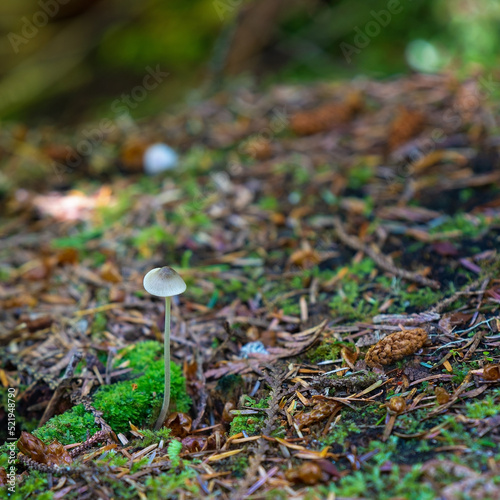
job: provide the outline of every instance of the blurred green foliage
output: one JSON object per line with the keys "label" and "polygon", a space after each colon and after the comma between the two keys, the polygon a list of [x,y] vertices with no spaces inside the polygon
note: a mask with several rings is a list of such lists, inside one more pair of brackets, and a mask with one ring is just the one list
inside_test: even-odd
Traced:
{"label": "blurred green foliage", "polygon": [[[131,116],[140,116],[155,113],[169,105],[197,95],[189,90],[203,87],[208,77],[219,86],[226,75],[224,69],[229,56],[242,61],[239,71],[261,79],[275,81],[353,77],[359,74],[382,77],[411,70],[435,72],[451,68],[468,74],[481,68],[491,69],[498,65],[500,3],[495,0],[418,0],[374,0],[368,3],[357,0],[303,0],[279,4],[276,15],[267,24],[263,18],[270,15],[264,6],[276,0],[193,0],[189,2],[152,0],[141,2],[106,0],[84,2],[79,0],[58,7],[55,14],[45,14],[40,4],[48,3],[20,1],[0,5],[2,19],[1,34],[0,93],[3,97],[0,114],[26,120],[38,116],[81,120],[113,114],[112,104],[141,84],[149,68],[159,68],[168,75],[144,97],[128,106]],[[261,23],[262,33],[252,34],[245,23],[253,9]]]}

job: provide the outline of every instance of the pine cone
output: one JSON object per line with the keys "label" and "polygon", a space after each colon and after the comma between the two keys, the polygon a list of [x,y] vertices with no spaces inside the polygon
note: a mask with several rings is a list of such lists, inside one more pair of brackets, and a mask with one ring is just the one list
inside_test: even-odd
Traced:
{"label": "pine cone", "polygon": [[389,150],[393,151],[413,138],[423,130],[425,123],[425,116],[420,112],[401,107],[397,115],[392,122],[390,126],[389,137]]}
{"label": "pine cone", "polygon": [[362,106],[362,96],[358,93],[352,93],[346,97],[346,102],[326,104],[313,109],[295,113],[291,118],[290,125],[293,132],[298,135],[310,135],[329,130],[334,127],[349,121]]}
{"label": "pine cone", "polygon": [[427,333],[423,328],[418,328],[409,330],[402,330],[389,335],[380,341],[367,352],[365,359],[367,365],[373,367],[379,365],[387,365],[392,363],[414,353],[424,346],[428,338]]}

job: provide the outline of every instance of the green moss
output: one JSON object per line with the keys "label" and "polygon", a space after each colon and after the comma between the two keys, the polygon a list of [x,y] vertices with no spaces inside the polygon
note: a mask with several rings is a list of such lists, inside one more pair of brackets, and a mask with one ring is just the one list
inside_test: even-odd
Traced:
{"label": "green moss", "polygon": [[166,440],[170,437],[171,429],[167,428],[162,428],[157,431],[145,428],[141,428],[140,432],[145,437],[141,438],[138,438],[132,442],[133,447],[134,445],[140,446],[144,448],[153,444],[158,443],[162,440]]}
{"label": "green moss", "polygon": [[175,237],[163,227],[158,225],[154,225],[142,229],[132,237],[132,245],[138,250],[140,257],[149,257],[162,245],[166,244],[171,245],[175,243]]}
{"label": "green moss", "polygon": [[77,405],[70,410],[60,415],[53,417],[42,427],[33,431],[34,435],[46,443],[50,443],[56,439],[64,445],[85,441],[89,437],[101,429],[95,424],[93,415],[85,410],[83,405]]}
{"label": "green moss", "polygon": [[216,387],[216,391],[223,395],[226,400],[233,400],[237,398],[242,391],[243,383],[243,378],[239,375],[235,374],[231,374],[221,377],[218,381]]}
{"label": "green moss", "polygon": [[330,428],[328,433],[322,441],[323,444],[328,445],[338,444],[342,445],[350,435],[362,433],[362,429],[358,426],[361,424],[365,426],[374,426],[380,415],[379,405],[366,405],[368,406],[358,408],[357,410],[346,408],[342,412],[340,421],[332,428]]}
{"label": "green moss", "polygon": [[[245,415],[236,415],[231,423],[230,430],[230,436],[242,432],[248,435],[258,435],[264,424],[266,415],[263,411],[257,414]],[[244,405],[253,408],[261,408],[259,409],[267,408],[268,404],[268,398],[259,400],[259,402],[247,396],[243,396],[242,400]]]}
{"label": "green moss", "polygon": [[352,321],[361,320],[367,317],[377,314],[379,303],[375,298],[372,303],[362,298],[362,286],[356,281],[347,280],[343,282],[335,296],[330,300],[329,305],[332,310],[332,314],[345,318],[346,321]]}
{"label": "green moss", "polygon": [[324,440],[324,443],[328,445],[337,444],[342,444],[350,434],[356,433],[356,434],[361,432],[358,426],[354,422],[344,423],[343,424],[342,419],[338,424],[333,427]]}
{"label": "green moss", "polygon": [[146,489],[144,493],[149,500],[163,500],[167,498],[178,498],[180,491],[188,492],[192,494],[194,498],[201,498],[201,492],[198,484],[195,479],[197,473],[192,469],[187,467],[182,470],[175,473],[166,473],[155,476],[149,476],[145,483]]}
{"label": "green moss", "polygon": [[0,487],[0,497],[4,495],[1,493],[5,492],[4,498],[9,498],[9,500],[25,500],[31,498],[35,498],[38,500],[52,500],[54,497],[54,493],[48,489],[48,482],[46,478],[46,475],[36,471],[31,471],[29,476],[25,477],[23,481],[16,485],[14,493],[11,493],[5,488]]}
{"label": "green moss", "polygon": [[463,236],[471,238],[476,238],[486,231],[488,230],[489,224],[483,215],[472,216],[471,214],[462,213],[458,213],[451,217],[446,219],[437,225],[433,226],[429,231],[431,234],[458,230],[462,233]]}
{"label": "green moss", "polygon": [[317,348],[310,351],[307,355],[309,359],[312,363],[317,363],[322,361],[331,360],[335,360],[340,358],[340,353],[343,346],[352,347],[352,344],[345,342],[333,341],[335,342],[327,342],[329,341],[321,343]]}
{"label": "green moss", "polygon": [[[103,417],[115,432],[129,432],[131,422],[138,427],[151,425],[159,410],[163,399],[164,377],[164,366],[163,359],[154,359],[161,355],[163,347],[160,343],[152,341],[137,344],[123,356],[129,361],[134,375],[142,374],[131,380],[100,387],[93,396],[93,403],[95,408],[103,412]],[[70,444],[83,441],[99,430],[91,413],[85,411],[81,404],[64,413],[51,419],[42,427],[34,431],[35,435],[47,443],[57,439],[64,444]],[[181,370],[176,364],[171,364],[171,409],[187,413],[192,402],[186,392],[185,383]],[[167,437],[168,431],[161,430],[153,435],[146,435],[146,441],[155,442]]]}
{"label": "green moss", "polygon": [[376,272],[376,266],[373,260],[368,258],[364,258],[359,262],[351,265],[347,274],[340,282],[336,293],[330,298],[329,305],[334,315],[342,317],[347,321],[361,320],[367,317],[377,314],[379,303],[379,299],[375,296],[369,297],[365,294],[367,278],[371,278],[372,274]]}
{"label": "green moss", "polygon": [[276,211],[279,207],[279,201],[274,197],[269,196],[265,196],[260,199],[258,203],[259,207],[263,210],[270,211]]}
{"label": "green moss", "polygon": [[406,290],[402,290],[398,295],[399,301],[401,307],[400,311],[403,312],[408,308],[424,309],[436,304],[443,296],[442,292],[434,290],[428,287],[422,287],[413,292],[407,292]]}
{"label": "green moss", "polygon": [[[461,384],[470,370],[470,367],[465,363],[457,363],[453,365],[453,375],[452,382],[457,385]],[[441,370],[445,373],[449,373],[445,370]]]}
{"label": "green moss", "polygon": [[348,171],[348,186],[353,189],[358,189],[362,187],[368,183],[373,177],[374,172],[373,168],[367,165],[356,165],[358,166],[351,167]]}
{"label": "green moss", "polygon": [[466,410],[468,418],[482,419],[500,414],[500,390],[496,389],[495,394],[489,394],[481,400],[466,403]]}
{"label": "green moss", "polygon": [[98,229],[93,228],[91,229],[85,229],[81,231],[66,237],[56,238],[52,240],[51,245],[54,248],[74,248],[78,250],[82,250],[85,249],[87,243],[92,240],[100,238],[103,236],[103,229]]}
{"label": "green moss", "polygon": [[157,361],[163,356],[163,345],[157,341],[149,340],[137,343],[132,348],[128,347],[121,351],[122,358],[118,358],[116,364],[120,363],[123,361],[128,361],[129,363],[128,367],[132,369],[132,374],[136,375],[139,374],[143,374],[149,367],[152,361]]}
{"label": "green moss", "polygon": [[168,451],[168,456],[174,467],[178,466],[180,462],[180,458],[179,455],[182,449],[182,444],[179,440],[174,439],[169,443],[167,453]]}
{"label": "green moss", "polygon": [[[144,369],[144,375],[129,381],[125,381],[99,388],[94,397],[94,406],[99,410],[103,411],[103,416],[115,432],[127,432],[130,428],[129,421],[137,426],[149,426],[159,410],[163,399],[164,381],[164,364],[162,359],[150,362]],[[171,363],[171,410],[185,412],[189,411],[191,400],[187,394],[181,368]]]}
{"label": "green moss", "polygon": [[101,458],[96,461],[96,464],[101,466],[116,467],[122,467],[126,465],[130,460],[125,456],[120,453],[116,452],[116,450],[110,450],[110,452],[106,454]]}
{"label": "green moss", "polygon": [[105,331],[107,323],[107,317],[105,313],[103,312],[98,312],[94,315],[94,319],[92,324],[91,331],[92,335],[99,334]]}
{"label": "green moss", "polygon": [[382,500],[388,500],[394,498],[404,498],[410,500],[432,500],[437,497],[430,485],[421,481],[421,465],[413,466],[408,473],[401,475],[400,468],[394,464],[389,472],[381,472],[379,466],[375,466],[366,471],[357,471],[340,479],[336,485],[330,487],[330,490],[340,497],[351,497],[376,498]]}
{"label": "green moss", "polygon": [[235,478],[244,478],[246,474],[249,465],[249,461],[247,456],[240,454],[231,459],[231,466],[230,468]]}

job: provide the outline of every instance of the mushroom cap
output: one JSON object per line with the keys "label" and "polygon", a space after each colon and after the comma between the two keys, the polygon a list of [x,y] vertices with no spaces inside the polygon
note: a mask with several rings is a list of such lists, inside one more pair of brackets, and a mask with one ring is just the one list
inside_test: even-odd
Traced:
{"label": "mushroom cap", "polygon": [[156,268],[148,272],[145,276],[143,282],[143,286],[147,292],[153,295],[161,297],[167,297],[177,295],[183,293],[186,289],[186,284],[179,274],[174,270],[167,266],[160,268]]}

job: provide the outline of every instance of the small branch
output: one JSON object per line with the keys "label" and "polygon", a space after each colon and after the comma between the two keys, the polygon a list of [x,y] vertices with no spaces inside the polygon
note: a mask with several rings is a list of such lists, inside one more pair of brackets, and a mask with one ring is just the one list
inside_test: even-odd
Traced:
{"label": "small branch", "polygon": [[82,353],[78,351],[73,354],[62,378],[58,386],[52,396],[44,412],[40,421],[39,426],[44,425],[55,413],[56,408],[59,402],[66,390],[69,386],[74,374],[74,371],[79,362],[82,358]]}
{"label": "small branch", "polygon": [[425,277],[418,273],[399,268],[393,263],[391,259],[382,254],[376,249],[363,243],[360,239],[347,233],[341,221],[338,217],[334,217],[333,224],[338,238],[346,245],[355,250],[363,252],[367,255],[382,269],[394,275],[413,282],[436,289],[440,289],[440,283],[434,280]]}
{"label": "small branch", "polygon": [[463,289],[456,292],[449,297],[439,302],[433,307],[426,312],[433,313],[440,313],[459,298],[463,295],[466,295],[472,292],[472,290],[476,288],[485,280],[490,280],[492,275],[487,275],[478,278],[472,282]]}

